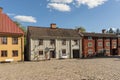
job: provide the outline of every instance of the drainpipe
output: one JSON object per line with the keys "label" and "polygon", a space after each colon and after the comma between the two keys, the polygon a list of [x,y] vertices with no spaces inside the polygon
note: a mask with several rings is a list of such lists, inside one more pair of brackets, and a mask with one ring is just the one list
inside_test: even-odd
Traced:
{"label": "drainpipe", "polygon": [[21,37],[21,61],[24,61],[23,56],[24,55],[23,50],[23,41]]}

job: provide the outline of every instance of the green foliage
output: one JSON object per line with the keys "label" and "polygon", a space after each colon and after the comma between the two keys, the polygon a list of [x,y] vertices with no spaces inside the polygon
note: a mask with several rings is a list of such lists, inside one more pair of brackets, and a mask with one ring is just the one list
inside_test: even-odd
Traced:
{"label": "green foliage", "polygon": [[80,26],[76,26],[76,29],[81,31],[82,32],[86,32],[86,29],[84,27]]}
{"label": "green foliage", "polygon": [[116,30],[116,34],[119,35],[120,35],[120,29],[118,27]]}
{"label": "green foliage", "polygon": [[26,27],[22,26],[21,23],[20,23],[16,21],[13,22],[16,24],[19,28],[20,26],[21,31],[22,29],[25,34],[27,32]]}
{"label": "green foliage", "polygon": [[13,22],[16,24],[19,28],[20,26],[20,28],[24,33],[25,34],[24,39],[24,45],[26,45],[26,34],[27,32],[26,27],[22,26],[21,23],[20,23],[16,21]]}
{"label": "green foliage", "polygon": [[114,31],[111,27],[108,32],[110,33],[114,33]]}
{"label": "green foliage", "polygon": [[112,29],[114,28],[109,28],[111,29],[107,30],[107,33],[111,33],[115,34],[120,35],[120,29],[118,28],[115,30]]}

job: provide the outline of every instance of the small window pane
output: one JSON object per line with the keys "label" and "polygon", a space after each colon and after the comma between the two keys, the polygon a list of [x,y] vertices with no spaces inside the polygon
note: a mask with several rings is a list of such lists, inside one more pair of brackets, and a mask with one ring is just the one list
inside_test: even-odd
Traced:
{"label": "small window pane", "polygon": [[93,54],[93,50],[91,49],[89,49],[88,52],[88,54]]}
{"label": "small window pane", "polygon": [[12,40],[12,44],[18,44],[18,38],[17,37],[13,37]]}
{"label": "small window pane", "polygon": [[110,42],[106,42],[106,46],[110,46]]}
{"label": "small window pane", "polygon": [[39,51],[39,55],[43,55],[43,51]]}
{"label": "small window pane", "polygon": [[92,40],[92,37],[88,37],[88,40]]}
{"label": "small window pane", "polygon": [[115,42],[113,42],[113,46],[116,47],[117,45],[117,43]]}
{"label": "small window pane", "polygon": [[88,47],[92,47],[92,42],[88,42]]}
{"label": "small window pane", "polygon": [[55,40],[51,39],[50,42],[51,45],[54,45],[55,44]]}
{"label": "small window pane", "polygon": [[98,46],[103,46],[102,42],[98,42]]}
{"label": "small window pane", "polygon": [[13,50],[12,53],[13,58],[14,57],[18,57],[18,50]]}
{"label": "small window pane", "polygon": [[43,45],[43,39],[39,39],[39,45]]}
{"label": "small window pane", "polygon": [[7,37],[1,37],[1,44],[7,44]]}
{"label": "small window pane", "polygon": [[110,53],[110,49],[106,49],[106,53]]}
{"label": "small window pane", "polygon": [[8,51],[5,50],[1,51],[1,57],[7,57],[7,52]]}
{"label": "small window pane", "polygon": [[103,40],[100,36],[98,39],[99,40]]}
{"label": "small window pane", "polygon": [[66,40],[62,40],[62,45],[66,45]]}

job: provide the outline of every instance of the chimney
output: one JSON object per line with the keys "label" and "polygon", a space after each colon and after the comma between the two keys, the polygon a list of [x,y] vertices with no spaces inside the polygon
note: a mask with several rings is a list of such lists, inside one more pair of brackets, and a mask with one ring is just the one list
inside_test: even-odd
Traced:
{"label": "chimney", "polygon": [[57,28],[55,23],[51,23],[53,24],[50,24],[50,28],[52,29],[56,29]]}
{"label": "chimney", "polygon": [[1,6],[0,9],[0,13],[2,13],[3,8]]}
{"label": "chimney", "polygon": [[102,33],[106,33],[106,29],[102,29]]}

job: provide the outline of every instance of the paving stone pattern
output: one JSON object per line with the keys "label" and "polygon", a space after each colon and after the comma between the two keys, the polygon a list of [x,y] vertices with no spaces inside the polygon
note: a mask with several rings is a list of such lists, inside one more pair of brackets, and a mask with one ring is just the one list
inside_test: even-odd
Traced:
{"label": "paving stone pattern", "polygon": [[120,58],[98,58],[94,59],[74,59],[56,60],[45,61],[33,62],[28,62],[10,63],[4,63],[0,64],[0,80],[120,80]]}

